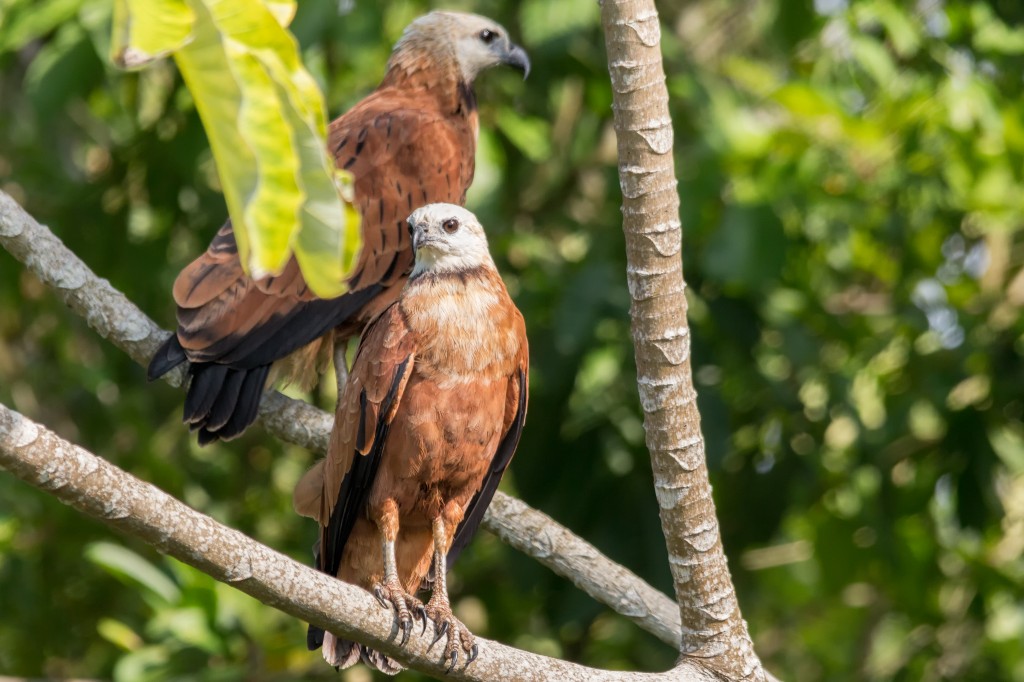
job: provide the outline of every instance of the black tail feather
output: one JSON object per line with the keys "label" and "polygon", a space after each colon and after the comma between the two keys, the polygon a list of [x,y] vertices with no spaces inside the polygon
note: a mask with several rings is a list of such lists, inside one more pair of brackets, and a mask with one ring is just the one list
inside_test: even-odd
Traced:
{"label": "black tail feather", "polygon": [[149,381],[154,381],[187,360],[185,352],[176,335],[172,334],[161,346],[154,355],[147,369],[147,377]]}
{"label": "black tail feather", "polygon": [[224,427],[233,416],[239,401],[241,387],[247,376],[247,372],[243,370],[230,370],[217,395],[217,399],[213,404],[205,420],[204,428],[210,431],[216,431]]}
{"label": "black tail feather", "polygon": [[[267,377],[270,369],[270,364],[250,369],[230,369],[232,374],[220,385],[215,402],[207,415],[195,424],[199,431],[198,440],[201,446],[217,440],[229,440],[243,433],[256,419]],[[205,365],[195,365],[192,367],[205,367]],[[229,405],[230,412],[226,411]]]}
{"label": "black tail feather", "polygon": [[[229,335],[205,347],[201,354],[202,361],[193,361],[189,368],[190,380],[184,408],[183,420],[198,432],[198,442],[202,445],[218,440],[228,440],[243,433],[256,419],[261,398],[272,363],[288,355],[348,320],[384,288],[378,284],[328,300],[311,300],[296,306],[285,314],[271,317],[260,326],[243,335]],[[176,334],[172,335],[159,349],[150,363],[147,373],[151,381],[189,360]],[[179,308],[179,317],[188,312]],[[187,333],[179,326],[179,334]]]}
{"label": "black tail feather", "polygon": [[205,426],[208,420],[210,412],[221,393],[230,368],[225,365],[212,363],[193,364],[190,368],[191,379],[185,401],[182,420],[191,425],[193,429]]}
{"label": "black tail feather", "polygon": [[307,646],[308,650],[313,651],[319,649],[323,645],[325,633],[323,629],[313,625],[309,625],[307,632]]}

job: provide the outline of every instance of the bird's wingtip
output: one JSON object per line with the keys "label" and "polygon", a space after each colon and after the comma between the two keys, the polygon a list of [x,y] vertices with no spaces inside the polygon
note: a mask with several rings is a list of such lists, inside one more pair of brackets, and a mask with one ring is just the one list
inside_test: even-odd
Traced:
{"label": "bird's wingtip", "polygon": [[147,369],[147,381],[154,381],[187,360],[185,352],[176,335],[172,334],[160,347],[156,352],[150,362]]}

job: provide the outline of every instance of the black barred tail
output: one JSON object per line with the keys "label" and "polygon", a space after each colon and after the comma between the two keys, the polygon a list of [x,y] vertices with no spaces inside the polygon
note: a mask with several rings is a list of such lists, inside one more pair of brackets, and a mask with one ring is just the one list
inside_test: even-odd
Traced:
{"label": "black barred tail", "polygon": [[406,668],[393,659],[379,652],[352,641],[340,639],[330,633],[326,633],[316,626],[310,625],[307,634],[307,645],[311,651],[323,646],[322,654],[327,663],[338,669],[344,669],[350,667],[361,660],[365,664],[388,675],[395,675]]}
{"label": "black barred tail", "polygon": [[[256,419],[260,402],[270,368],[270,364],[247,368],[236,368],[216,363],[192,363],[189,368],[189,384],[183,412],[183,421],[188,424],[191,430],[198,431],[198,441],[201,446],[217,440],[229,440],[243,433]],[[150,380],[156,379],[187,360],[186,356],[176,336],[171,336],[156,353],[148,368],[148,376]]]}

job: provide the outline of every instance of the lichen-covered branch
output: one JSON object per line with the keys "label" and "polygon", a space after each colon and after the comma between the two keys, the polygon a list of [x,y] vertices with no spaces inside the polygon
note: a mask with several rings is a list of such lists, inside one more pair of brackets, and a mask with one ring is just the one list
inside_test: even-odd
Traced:
{"label": "lichen-covered branch", "polygon": [[438,652],[427,651],[432,635],[413,637],[404,648],[394,643],[397,632],[391,610],[383,611],[369,593],[303,565],[194,510],[155,487],[137,479],[108,462],[64,440],[16,412],[0,404],[0,465],[22,480],[56,496],[59,500],[288,614],[350,638],[366,643],[412,667],[437,677],[464,680],[530,680],[560,682],[678,680],[682,682],[710,682],[716,678],[693,665],[660,674],[606,672],[523,651],[478,637],[480,657],[470,666],[445,677]]}
{"label": "lichen-covered branch", "polygon": [[663,594],[620,565],[607,558],[592,545],[583,540],[541,512],[530,507],[518,499],[499,493],[494,497],[485,517],[485,523],[490,530],[509,545],[536,559],[596,599],[611,606],[615,611],[632,619],[641,627],[674,646],[679,642],[679,611],[677,606]]}
{"label": "lichen-covered branch", "polygon": [[763,680],[765,675],[742,618],[723,550],[706,466],[705,450],[690,363],[690,340],[681,256],[681,229],[673,153],[673,133],[660,46],[660,22],[653,0],[602,0],[602,14],[613,94],[614,127],[617,133],[623,220],[627,252],[627,274],[640,399],[645,416],[646,442],[651,454],[655,486],[683,627],[681,650],[686,658],[697,661],[733,680]]}
{"label": "lichen-covered branch", "polygon": [[[640,626],[676,648],[680,640],[680,617],[674,602],[634,574],[603,556],[597,549],[545,515],[499,491],[482,523],[506,542],[574,582],[590,596],[636,622]],[[105,280],[99,278],[46,227],[39,224],[8,195],[0,191],[0,244],[55,290],[58,296],[102,335],[144,367],[168,334]],[[316,452],[325,453],[333,416],[308,404],[271,390],[264,395],[260,409],[262,426],[278,438]],[[165,376],[173,385],[180,385],[185,374],[180,368]]]}

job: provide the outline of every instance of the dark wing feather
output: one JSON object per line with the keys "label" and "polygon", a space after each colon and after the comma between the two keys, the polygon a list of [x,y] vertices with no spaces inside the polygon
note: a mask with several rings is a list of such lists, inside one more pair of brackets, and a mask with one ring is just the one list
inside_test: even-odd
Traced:
{"label": "dark wing feather", "polygon": [[451,546],[447,555],[447,568],[450,570],[455,560],[472,539],[476,532],[491,501],[500,481],[516,450],[522,433],[527,410],[528,380],[527,369],[524,364],[520,364],[517,374],[510,382],[510,393],[514,386],[519,394],[514,397],[515,411],[508,429],[499,444],[487,474],[480,489],[472,499],[466,510],[464,517],[457,529]]}
{"label": "dark wing feather", "polygon": [[160,347],[156,352],[151,360],[147,370],[147,379],[152,382],[187,360],[187,357],[176,335],[172,334]]}
{"label": "dark wing feather", "polygon": [[[415,360],[415,344],[395,304],[369,325],[359,346],[349,379],[339,400],[327,457],[307,473],[296,487],[294,505],[300,514],[317,518],[322,526],[315,554],[316,568],[330,575],[337,575],[344,549],[356,521],[364,513],[369,494],[381,462],[389,431]],[[314,650],[323,644],[323,630],[311,624],[307,633],[307,646]]]}
{"label": "dark wing feather", "polygon": [[[395,369],[394,376],[384,400],[380,405],[372,447],[366,455],[355,457],[352,466],[342,481],[328,526],[323,531],[319,569],[332,576],[337,574],[341,561],[342,553],[355,521],[366,507],[371,487],[382,459],[383,453],[400,388],[406,381],[412,358],[410,354]],[[365,417],[367,405],[365,388],[360,395],[361,417]],[[365,420],[360,418],[360,429]]]}
{"label": "dark wing feather", "polygon": [[[366,323],[394,301],[414,261],[404,220],[413,209],[430,202],[463,203],[474,172],[475,124],[424,106],[434,100],[417,91],[405,92],[383,87],[330,125],[329,143],[338,164],[353,173],[355,202],[362,215],[363,249],[350,280],[351,292],[335,299],[319,300],[309,291],[293,257],[280,275],[255,281],[243,273],[230,220],[220,229],[206,252],[181,272],[174,285],[179,325],[176,339],[164,345],[150,364],[148,376],[155,379],[187,359],[194,363],[185,420],[200,430],[201,439],[229,438],[226,426],[215,428],[220,421],[230,425],[235,436],[252,423],[242,421],[238,405],[249,405],[233,386],[220,388],[214,380],[228,381],[233,375],[201,369],[212,363],[250,371],[245,378],[268,374],[262,368],[314,342],[335,328],[343,339],[359,334]],[[235,411],[228,414],[221,401],[235,402]],[[310,363],[295,363],[296,368],[308,368]],[[256,387],[256,399],[262,392],[263,384]]]}

